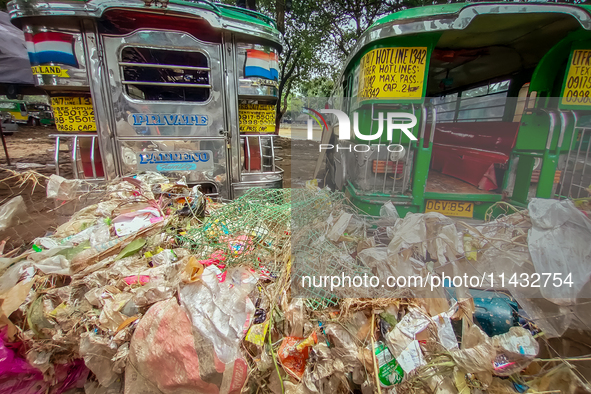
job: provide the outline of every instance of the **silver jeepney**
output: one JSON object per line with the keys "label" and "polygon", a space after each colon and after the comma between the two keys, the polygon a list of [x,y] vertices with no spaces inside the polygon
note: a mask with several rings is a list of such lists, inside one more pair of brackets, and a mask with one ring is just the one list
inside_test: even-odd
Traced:
{"label": "silver jeepney", "polygon": [[68,143],[75,177],[90,180],[106,180],[143,171],[159,171],[174,179],[184,177],[189,184],[201,184],[205,193],[228,199],[235,198],[251,187],[282,187],[283,170],[276,165],[273,119],[277,100],[277,57],[281,47],[280,35],[272,20],[253,11],[205,1],[107,0],[72,1],[15,0],[8,4],[12,21],[24,31],[36,84],[46,90],[51,97],[58,132],[56,136],[56,170],[60,169],[60,144]]}

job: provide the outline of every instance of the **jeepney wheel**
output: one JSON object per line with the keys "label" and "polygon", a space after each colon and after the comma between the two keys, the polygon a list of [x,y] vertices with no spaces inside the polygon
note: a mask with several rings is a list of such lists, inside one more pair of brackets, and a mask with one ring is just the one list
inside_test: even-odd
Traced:
{"label": "jeepney wheel", "polygon": [[39,124],[40,124],[38,119],[34,118],[30,118],[28,124],[30,126],[39,126]]}

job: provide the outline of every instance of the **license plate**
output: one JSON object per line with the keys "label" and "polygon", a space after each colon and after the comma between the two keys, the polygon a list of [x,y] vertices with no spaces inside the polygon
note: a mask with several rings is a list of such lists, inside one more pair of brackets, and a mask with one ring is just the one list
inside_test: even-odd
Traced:
{"label": "license plate", "polygon": [[51,101],[56,127],[58,131],[67,132],[82,132],[97,131],[96,127],[94,111],[91,98],[87,97],[52,97]]}
{"label": "license plate", "polygon": [[473,218],[473,213],[474,203],[470,202],[453,201],[441,200],[427,200],[426,205],[426,212],[437,212],[447,216],[455,216]]}

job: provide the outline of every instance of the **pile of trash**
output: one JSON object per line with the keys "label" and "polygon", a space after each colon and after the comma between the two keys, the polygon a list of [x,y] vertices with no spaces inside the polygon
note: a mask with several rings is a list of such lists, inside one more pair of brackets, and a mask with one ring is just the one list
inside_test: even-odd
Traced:
{"label": "pile of trash", "polygon": [[[391,203],[384,205],[380,218],[365,217],[340,194],[314,188],[273,190],[253,189],[231,203],[216,202],[180,181],[175,183],[158,174],[149,173],[114,181],[101,190],[99,201],[76,212],[71,219],[10,257],[0,257],[0,393],[44,393],[130,394],[151,393],[423,393],[427,394],[591,392],[570,361],[538,358],[547,337],[560,335],[579,320],[573,308],[589,280],[589,243],[574,247],[591,234],[591,222],[571,202],[538,201],[527,211],[519,211],[474,228],[436,213],[410,214],[401,220]],[[509,272],[532,273],[550,270],[576,273],[575,288],[541,289],[538,297],[525,290],[509,295],[490,282],[477,289],[450,285],[433,288],[412,287],[333,289],[323,285],[300,286],[306,276],[370,275],[385,283],[389,276],[413,275],[418,277]],[[69,200],[94,191],[82,183],[52,176],[47,185],[48,199]],[[570,321],[555,319],[538,300],[554,304],[553,313],[569,313]]]}

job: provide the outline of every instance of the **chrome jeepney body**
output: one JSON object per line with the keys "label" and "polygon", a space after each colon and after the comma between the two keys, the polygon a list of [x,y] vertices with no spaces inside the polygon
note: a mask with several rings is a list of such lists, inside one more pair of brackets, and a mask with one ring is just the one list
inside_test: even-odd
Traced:
{"label": "chrome jeepney body", "polygon": [[203,1],[170,0],[165,2],[134,0],[46,1],[14,0],[8,5],[12,21],[24,31],[36,84],[50,94],[59,134],[56,134],[56,167],[59,171],[59,144],[67,140],[71,150],[74,177],[90,179],[110,179],[143,171],[159,171],[172,178],[184,177],[189,184],[202,184],[205,192],[229,199],[237,196],[251,186],[282,187],[283,171],[275,165],[274,116],[277,97],[277,57],[281,47],[280,35],[271,19],[249,10]]}

